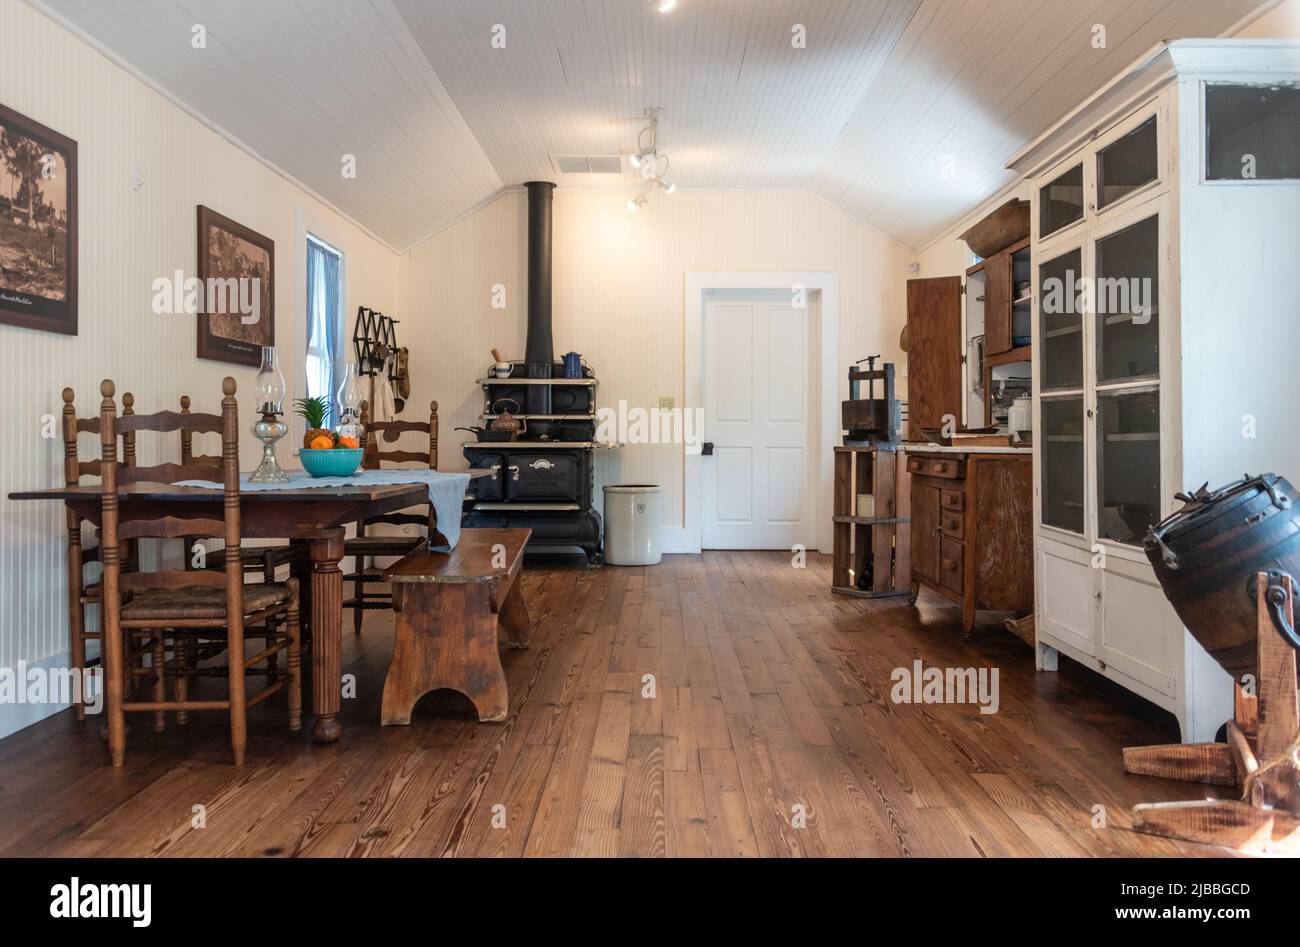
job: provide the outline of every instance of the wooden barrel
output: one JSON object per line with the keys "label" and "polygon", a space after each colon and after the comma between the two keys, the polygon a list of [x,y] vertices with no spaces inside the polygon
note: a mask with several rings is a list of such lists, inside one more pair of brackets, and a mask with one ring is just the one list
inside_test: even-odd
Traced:
{"label": "wooden barrel", "polygon": [[1256,674],[1256,640],[1257,616],[1253,580],[1257,572],[1278,569],[1300,578],[1300,506],[1295,505],[1296,490],[1285,478],[1267,474],[1245,479],[1210,492],[1204,486],[1190,496],[1179,494],[1185,505],[1148,532],[1144,548],[1165,593],[1187,629],[1214,659],[1239,682],[1244,674]]}

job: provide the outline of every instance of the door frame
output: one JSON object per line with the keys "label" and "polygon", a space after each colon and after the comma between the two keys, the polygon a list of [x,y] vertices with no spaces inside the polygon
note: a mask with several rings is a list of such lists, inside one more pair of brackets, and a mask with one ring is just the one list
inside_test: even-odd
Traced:
{"label": "door frame", "polygon": [[[815,462],[813,517],[814,548],[827,553],[831,548],[832,449],[838,433],[838,413],[833,409],[837,402],[840,286],[839,272],[689,272],[685,273],[684,350],[684,410],[703,407],[703,317],[707,291],[756,290],[791,293],[801,285],[809,296],[817,295],[818,328],[812,339],[818,348],[815,404],[818,422],[814,427],[812,440]],[[702,549],[702,459],[698,448],[684,450],[684,552],[699,553]],[[709,432],[703,431],[700,439],[708,439]]]}

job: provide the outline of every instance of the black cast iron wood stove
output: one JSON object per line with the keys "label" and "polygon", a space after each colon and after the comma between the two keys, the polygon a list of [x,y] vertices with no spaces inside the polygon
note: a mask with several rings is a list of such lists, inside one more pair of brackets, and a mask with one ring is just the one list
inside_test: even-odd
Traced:
{"label": "black cast iron wood stove", "polygon": [[473,479],[463,527],[527,527],[533,531],[528,547],[581,548],[594,565],[601,557],[601,517],[594,507],[595,397],[598,382],[588,367],[580,379],[564,379],[562,363],[554,359],[552,336],[552,196],[555,185],[549,182],[528,182],[528,308],[525,359],[515,363],[508,378],[479,378],[485,397],[483,420],[486,426],[504,409],[525,421],[527,429],[517,442],[466,442],[462,449],[471,468],[492,470],[492,476]]}

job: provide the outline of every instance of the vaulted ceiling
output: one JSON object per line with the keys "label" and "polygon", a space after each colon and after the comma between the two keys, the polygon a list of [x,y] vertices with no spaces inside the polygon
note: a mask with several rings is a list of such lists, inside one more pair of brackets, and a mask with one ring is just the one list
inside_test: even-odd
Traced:
{"label": "vaulted ceiling", "polygon": [[[809,189],[910,247],[918,248],[1012,179],[1003,166],[1008,156],[1163,38],[1218,35],[1270,0],[680,0],[675,11],[659,13],[654,0],[28,0],[93,40],[197,113],[400,249],[419,241],[501,190],[529,179],[552,179],[564,187],[636,188],[633,170],[622,175],[558,174],[551,156],[631,154],[647,108],[661,108],[660,146],[671,158],[668,176],[682,189]],[[195,24],[205,27],[206,49],[191,44]],[[356,177],[343,175],[344,155],[356,156]]]}

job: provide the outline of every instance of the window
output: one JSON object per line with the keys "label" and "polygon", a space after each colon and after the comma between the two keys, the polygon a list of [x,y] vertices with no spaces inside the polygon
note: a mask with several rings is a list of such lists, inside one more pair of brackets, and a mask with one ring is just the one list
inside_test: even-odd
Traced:
{"label": "window", "polygon": [[342,253],[313,236],[307,235],[307,300],[306,381],[308,397],[326,396],[330,406],[325,419],[326,426],[331,426],[337,421],[337,360],[339,353],[339,334],[341,308]]}
{"label": "window", "polygon": [[1205,94],[1206,156],[1205,179],[1230,181],[1255,180],[1291,180],[1300,178],[1300,85],[1252,86],[1211,84],[1207,86]]}

